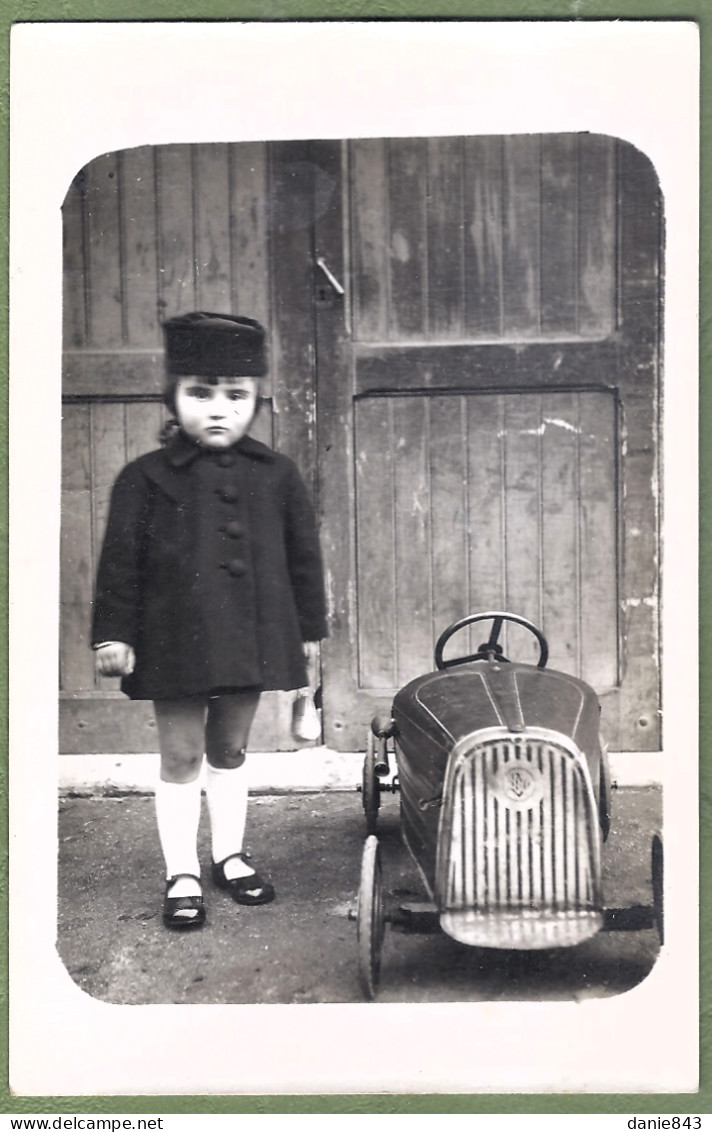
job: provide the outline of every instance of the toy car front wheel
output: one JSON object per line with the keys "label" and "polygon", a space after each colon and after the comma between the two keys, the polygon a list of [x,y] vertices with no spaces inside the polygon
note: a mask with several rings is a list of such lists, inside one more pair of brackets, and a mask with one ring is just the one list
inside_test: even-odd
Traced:
{"label": "toy car front wheel", "polygon": [[379,840],[371,834],[365,842],[362,858],[357,917],[357,932],[359,979],[365,997],[371,1002],[375,998],[379,984],[380,974],[381,953],[385,928],[385,917]]}
{"label": "toy car front wheel", "polygon": [[367,831],[369,835],[375,834],[377,826],[378,813],[380,805],[380,788],[376,770],[377,753],[376,746],[377,740],[370,730],[367,737],[367,748],[362,770],[362,803],[366,820]]}
{"label": "toy car front wheel", "polygon": [[664,942],[664,896],[663,873],[663,841],[660,833],[655,833],[652,838],[651,851],[651,863],[653,906],[653,917],[661,946]]}

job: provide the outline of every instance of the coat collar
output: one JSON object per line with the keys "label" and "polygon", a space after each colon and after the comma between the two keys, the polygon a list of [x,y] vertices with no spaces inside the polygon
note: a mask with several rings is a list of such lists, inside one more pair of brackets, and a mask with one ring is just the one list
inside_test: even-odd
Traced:
{"label": "coat collar", "polygon": [[[185,467],[192,463],[200,454],[206,451],[191,441],[182,431],[178,431],[165,450],[165,456],[168,463],[175,468]],[[232,449],[250,458],[271,462],[275,459],[275,453],[265,445],[246,435]],[[216,453],[223,450],[215,450]]]}

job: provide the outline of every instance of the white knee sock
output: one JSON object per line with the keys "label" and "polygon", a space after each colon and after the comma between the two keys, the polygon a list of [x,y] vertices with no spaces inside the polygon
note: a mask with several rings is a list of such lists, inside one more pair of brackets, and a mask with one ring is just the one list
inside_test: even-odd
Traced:
{"label": "white knee sock", "polygon": [[[206,792],[211,822],[212,854],[214,862],[221,862],[227,857],[242,850],[248,798],[248,789],[246,763],[236,768],[216,768],[208,764],[206,768]],[[238,860],[231,860],[226,867],[226,877],[249,874],[251,867]]]}
{"label": "white knee sock", "polygon": [[176,783],[159,780],[156,786],[155,799],[156,815],[160,842],[165,861],[167,879],[179,873],[188,873],[199,876],[200,870],[197,852],[197,837],[201,805],[201,788],[200,777],[191,782]]}

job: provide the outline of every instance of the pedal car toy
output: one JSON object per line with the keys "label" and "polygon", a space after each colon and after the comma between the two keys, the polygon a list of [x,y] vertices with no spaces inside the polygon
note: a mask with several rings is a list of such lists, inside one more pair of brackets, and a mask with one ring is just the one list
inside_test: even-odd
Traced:
{"label": "pedal car toy", "polygon": [[[601,880],[601,847],[610,827],[611,787],[605,747],[599,733],[600,706],[595,692],[581,680],[546,668],[549,647],[542,633],[524,617],[500,611],[468,616],[452,624],[440,635],[435,648],[435,670],[412,680],[395,695],[390,718],[374,718],[363,767],[362,798],[368,833],[362,858],[357,917],[360,982],[366,998],[374,999],[379,983],[381,950],[386,922],[403,929],[432,930],[433,922],[456,940],[475,947],[522,950],[567,947],[581,943],[599,931],[656,928],[662,940],[662,839],[654,833],[651,849],[653,907],[604,908]],[[400,834],[421,875],[429,901],[389,909],[384,896],[380,847],[376,831],[382,789],[400,790]],[[537,638],[539,653],[537,665],[508,662],[499,641],[505,621],[522,626]],[[481,621],[492,621],[489,637],[473,654],[444,660],[445,644],[459,631]],[[395,757],[396,775],[389,786],[382,781],[392,773],[391,756]]]}

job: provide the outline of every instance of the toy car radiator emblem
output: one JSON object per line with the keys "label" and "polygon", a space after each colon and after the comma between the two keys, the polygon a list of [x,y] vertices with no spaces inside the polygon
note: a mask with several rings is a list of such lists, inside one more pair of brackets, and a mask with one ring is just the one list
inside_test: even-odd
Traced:
{"label": "toy car radiator emblem", "polygon": [[542,786],[540,774],[536,777],[530,768],[504,767],[498,776],[493,776],[491,788],[502,795],[504,799],[514,803],[521,803],[531,808],[541,795]]}

